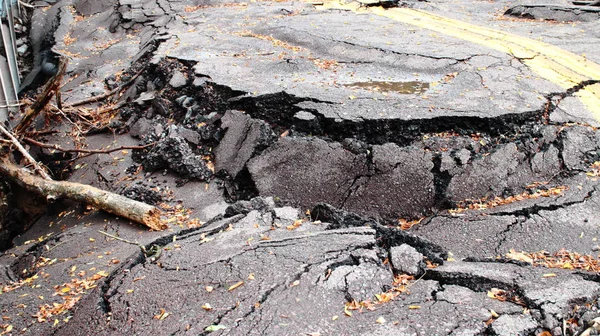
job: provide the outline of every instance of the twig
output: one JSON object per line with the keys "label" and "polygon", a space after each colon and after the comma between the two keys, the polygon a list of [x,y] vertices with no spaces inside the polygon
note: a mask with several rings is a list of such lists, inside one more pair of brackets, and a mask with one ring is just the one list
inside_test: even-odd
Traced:
{"label": "twig", "polygon": [[130,244],[139,246],[143,248],[142,245],[137,242],[134,242],[121,238],[108,233],[100,230],[98,230],[98,232],[104,235],[117,240]]}
{"label": "twig", "polygon": [[23,140],[28,143],[39,147],[57,150],[57,151],[66,152],[82,153],[93,154],[108,154],[116,151],[128,149],[135,150],[144,149],[152,146],[156,144],[156,142],[150,144],[138,146],[121,146],[117,148],[103,150],[99,149],[76,149],[78,148],[70,149],[65,149],[55,144],[46,144],[33,139],[26,136]]}
{"label": "twig", "polygon": [[103,231],[98,230],[98,232],[111,238],[130,244],[139,246],[142,252],[146,258],[147,258],[152,262],[153,262],[160,257],[162,250],[160,246],[156,244],[152,244],[148,250],[144,245],[143,245],[137,242],[132,242],[128,240],[121,238],[105,232]]}
{"label": "twig", "polygon": [[130,85],[142,74],[143,70],[136,74],[129,80],[123,84],[110,91],[100,95],[88,98],[65,105],[67,107],[73,107],[90,103],[97,102],[101,100],[111,96],[119,92],[124,88]]}
{"label": "twig", "polygon": [[28,131],[26,134],[29,136],[40,136],[54,134],[59,133],[59,131],[55,130],[31,130],[33,131]]}
{"label": "twig", "polygon": [[20,143],[18,139],[14,137],[12,133],[7,130],[0,124],[0,131],[6,135],[17,148],[26,159],[32,164],[34,168],[43,178],[47,180],[51,180],[51,178],[48,174],[37,162]]}

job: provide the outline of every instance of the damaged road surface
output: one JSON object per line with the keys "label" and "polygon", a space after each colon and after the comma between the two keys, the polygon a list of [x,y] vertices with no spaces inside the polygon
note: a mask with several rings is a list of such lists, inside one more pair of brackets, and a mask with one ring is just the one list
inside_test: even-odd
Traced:
{"label": "damaged road surface", "polygon": [[[509,10],[509,1],[329,2],[262,1],[258,2],[138,0],[70,1],[33,2],[25,56],[31,64],[24,93],[33,94],[58,55],[70,59],[62,92],[63,106],[81,106],[74,115],[59,109],[37,124],[52,128],[39,141],[61,147],[30,144],[35,158],[50,167],[54,176],[94,185],[163,208],[168,231],[148,232],[116,217],[68,202],[59,202],[28,216],[17,189],[11,189],[13,212],[2,222],[0,266],[1,334],[60,335],[86,334],[201,335],[575,335],[588,329],[598,316],[600,228],[600,182],[600,64],[597,7],[577,8],[562,0],[547,5],[529,4]],[[56,154],[56,150],[84,145],[116,151],[76,157],[77,153]],[[28,231],[15,224],[38,218]]]}

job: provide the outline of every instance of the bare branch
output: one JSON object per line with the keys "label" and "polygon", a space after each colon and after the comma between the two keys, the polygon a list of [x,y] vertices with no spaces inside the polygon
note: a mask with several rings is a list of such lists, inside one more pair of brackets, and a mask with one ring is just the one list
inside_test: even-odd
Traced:
{"label": "bare branch", "polygon": [[90,103],[97,102],[101,100],[111,96],[119,92],[126,87],[132,84],[139,76],[144,71],[140,71],[131,78],[131,79],[121,85],[110,91],[106,93],[92,97],[88,98],[65,105],[65,107],[73,107]]}
{"label": "bare branch", "polygon": [[6,158],[0,159],[0,174],[12,179],[16,183],[28,190],[38,193],[49,199],[58,198],[67,198],[72,200],[89,204],[95,207],[119,216],[144,225],[154,230],[164,230],[167,226],[161,218],[162,212],[156,207],[116,194],[83,184],[66,181],[56,181],[49,179],[43,179],[27,172],[23,169],[17,166]]}
{"label": "bare branch", "polygon": [[9,138],[12,143],[27,160],[32,164],[34,168],[43,178],[47,180],[51,180],[51,178],[48,174],[37,162],[20,143],[18,139],[10,132],[7,130],[0,124],[0,131]]}
{"label": "bare branch", "polygon": [[129,149],[132,150],[138,150],[147,148],[155,145],[156,143],[138,146],[121,146],[117,148],[107,149],[103,150],[99,149],[76,149],[78,148],[70,149],[66,149],[59,146],[55,144],[46,144],[33,139],[28,137],[24,137],[23,141],[36,146],[49,149],[53,149],[62,152],[84,153],[93,154],[108,154],[116,151]]}

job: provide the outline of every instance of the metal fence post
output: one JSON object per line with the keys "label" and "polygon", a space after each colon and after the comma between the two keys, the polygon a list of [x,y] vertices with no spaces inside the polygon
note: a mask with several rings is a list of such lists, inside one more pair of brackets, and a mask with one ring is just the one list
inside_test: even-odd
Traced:
{"label": "metal fence post", "polygon": [[20,79],[17,61],[16,40],[14,25],[14,15],[19,13],[18,0],[0,0],[0,33],[1,37],[0,52],[0,122],[8,121],[8,112],[18,110],[19,102],[18,97],[18,93],[20,85]]}

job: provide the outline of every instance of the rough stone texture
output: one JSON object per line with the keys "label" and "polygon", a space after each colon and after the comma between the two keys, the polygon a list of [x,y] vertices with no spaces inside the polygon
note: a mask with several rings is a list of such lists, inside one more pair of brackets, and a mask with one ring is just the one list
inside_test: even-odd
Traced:
{"label": "rough stone texture", "polygon": [[380,146],[374,146],[372,159],[374,172],[364,176],[358,176],[350,189],[351,193],[343,205],[344,209],[366,215],[394,220],[399,218],[418,217],[425,211],[434,206],[434,190],[432,169],[433,165],[431,154],[419,148],[408,147],[403,148],[391,143]]}
{"label": "rough stone texture", "polygon": [[172,76],[169,82],[169,85],[176,89],[180,88],[186,85],[187,81],[187,79],[184,74],[179,71],[175,71]]}
{"label": "rough stone texture", "polygon": [[364,155],[355,155],[343,149],[339,143],[328,143],[319,139],[296,139],[287,137],[281,139],[265,151],[261,155],[250,160],[248,164],[248,168],[260,194],[277,196],[283,199],[290,200],[303,207],[311,207],[320,201],[338,205],[343,204],[346,194],[353,184],[354,176],[366,174],[367,169]]}
{"label": "rough stone texture", "polygon": [[460,173],[454,176],[450,182],[447,189],[447,197],[452,201],[457,202],[466,199],[477,199],[487,196],[498,196],[507,190],[515,189],[519,187],[523,180],[532,179],[529,167],[521,164],[525,159],[525,154],[519,151],[514,143],[511,143],[500,147],[494,152],[489,155],[475,160]]}
{"label": "rough stone texture", "polygon": [[509,8],[503,15],[538,20],[548,20],[562,22],[588,22],[598,20],[600,17],[600,11],[598,8],[583,6],[570,6],[548,5],[524,4],[526,5],[519,5]]}
{"label": "rough stone texture", "polygon": [[563,182],[571,187],[558,196],[528,199],[487,209],[466,211],[455,216],[436,216],[423,225],[414,225],[411,232],[435,242],[454,254],[457,258],[468,257],[487,257],[506,254],[510,249],[528,251],[538,251],[542,245],[544,250],[555,252],[563,248],[568,250],[594,254],[593,248],[597,245],[596,239],[600,236],[599,222],[594,214],[600,206],[600,198],[597,192],[597,181],[587,178],[584,173]]}
{"label": "rough stone texture", "polygon": [[217,172],[223,170],[228,171],[226,172],[235,178],[241,170],[244,169],[247,162],[252,156],[270,144],[274,139],[274,135],[268,125],[262,121],[254,119],[240,111],[233,111],[229,110],[221,119],[221,126],[225,131],[225,135],[215,150],[215,158],[216,156],[215,169]]}
{"label": "rough stone texture", "polygon": [[202,157],[193,153],[188,143],[180,136],[171,133],[159,141],[154,147],[140,158],[140,162],[146,171],[154,171],[160,169],[168,168],[185,178],[190,178],[204,181],[209,179],[212,175],[212,171],[208,167]]}
{"label": "rough stone texture", "polygon": [[562,153],[564,164],[569,170],[585,170],[595,161],[600,158],[598,151],[599,135],[588,127],[580,126],[568,127],[560,134],[562,141],[563,148]]}
{"label": "rough stone texture", "polygon": [[300,213],[299,209],[291,207],[280,207],[273,209],[276,222],[283,226],[288,226],[294,224],[294,222],[300,218]]}
{"label": "rough stone texture", "polygon": [[569,306],[576,304],[584,304],[594,302],[594,298],[597,298],[600,293],[600,285],[596,282],[588,281],[584,281],[577,277],[564,277],[560,279],[551,278],[544,281],[537,282],[533,281],[521,285],[523,295],[535,305],[544,311],[546,317],[542,322],[543,327],[550,329],[560,326],[563,319],[570,314]]}
{"label": "rough stone texture", "polygon": [[407,244],[403,244],[399,246],[395,246],[390,249],[390,257],[393,269],[396,273],[400,274],[404,273],[418,276],[422,271],[424,266],[423,259],[423,255],[414,248]]}
{"label": "rough stone texture", "polygon": [[496,320],[491,324],[491,328],[495,335],[502,336],[523,336],[530,335],[537,327],[537,323],[533,320],[531,316],[527,315],[502,315]]}

